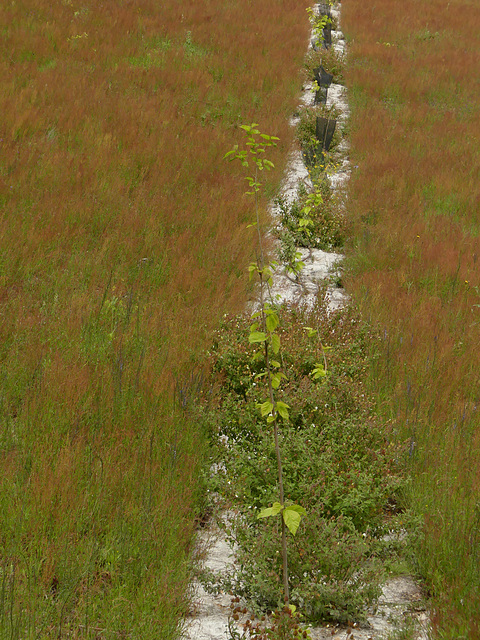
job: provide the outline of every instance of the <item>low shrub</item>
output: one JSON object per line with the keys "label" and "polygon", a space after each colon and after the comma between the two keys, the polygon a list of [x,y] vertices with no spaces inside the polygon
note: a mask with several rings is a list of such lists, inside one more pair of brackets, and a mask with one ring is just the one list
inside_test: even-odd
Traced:
{"label": "low shrub", "polygon": [[[277,234],[281,242],[281,261],[288,264],[290,255],[295,255],[294,249],[288,249],[295,246],[317,248],[329,251],[337,249],[343,246],[346,228],[346,220],[336,196],[329,185],[328,179],[324,172],[319,179],[315,181],[312,191],[307,190],[303,185],[299,190],[297,200],[290,205],[282,198],[276,199],[276,208],[279,217]],[[300,223],[306,217],[302,210],[308,195],[313,192],[322,196],[317,199],[316,205],[309,212],[311,224],[307,227]]]}
{"label": "low shrub", "polygon": [[344,84],[344,77],[346,62],[344,54],[338,51],[333,47],[326,49],[309,49],[305,57],[304,64],[304,68],[307,81],[314,80],[314,70],[322,66],[327,73],[333,75],[333,83],[338,84]]}
{"label": "low shrub", "polygon": [[[281,428],[281,441],[285,493],[292,502],[300,502],[308,512],[289,546],[289,576],[291,600],[311,621],[332,620],[343,622],[364,617],[366,607],[378,596],[382,570],[381,560],[387,544],[382,538],[386,531],[396,526],[386,513],[397,500],[403,484],[399,470],[403,451],[391,444],[389,436],[375,420],[372,404],[364,390],[367,347],[377,339],[365,329],[352,309],[346,309],[328,317],[323,303],[315,311],[281,308],[282,371],[288,376],[277,397],[290,406],[290,421]],[[253,358],[254,348],[246,342],[249,320],[246,315],[226,319],[209,353],[217,392],[213,408],[202,410],[202,419],[208,423],[216,455],[223,463],[211,482],[235,514],[228,527],[228,536],[237,544],[236,571],[225,584],[235,595],[243,596],[255,611],[272,611],[281,604],[283,591],[278,518],[257,519],[258,511],[278,498],[275,451],[269,429],[259,415],[257,405],[265,395],[264,382],[254,375],[263,368],[262,362]],[[325,351],[328,344],[327,375],[319,381],[313,374]],[[321,339],[310,337],[304,327],[315,327]]]}

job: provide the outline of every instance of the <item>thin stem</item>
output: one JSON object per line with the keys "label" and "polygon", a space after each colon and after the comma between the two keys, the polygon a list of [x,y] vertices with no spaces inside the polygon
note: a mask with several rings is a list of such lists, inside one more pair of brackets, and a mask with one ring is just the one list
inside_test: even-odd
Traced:
{"label": "thin stem", "polygon": [[[278,415],[275,408],[275,402],[271,374],[271,370],[269,358],[269,349],[268,342],[264,341],[265,362],[270,400],[273,408],[272,410],[275,448],[276,454],[278,475],[279,491],[279,499],[280,503],[284,508],[285,500],[284,495],[283,474],[282,461],[279,441],[278,424]],[[282,550],[283,580],[285,601],[289,602],[288,566],[287,543],[286,528],[282,512],[281,517],[282,543]],[[260,273],[260,290],[263,330],[266,331],[266,319],[263,302],[263,287],[264,283],[262,273]]]}
{"label": "thin stem", "polygon": [[[260,227],[259,212],[258,191],[258,187],[255,187],[255,203],[256,223],[258,238],[261,260],[261,268],[263,268],[265,264],[264,254],[263,247],[261,232]],[[255,185],[258,180],[258,168],[255,164]],[[262,302],[262,309],[263,307],[263,300]]]}

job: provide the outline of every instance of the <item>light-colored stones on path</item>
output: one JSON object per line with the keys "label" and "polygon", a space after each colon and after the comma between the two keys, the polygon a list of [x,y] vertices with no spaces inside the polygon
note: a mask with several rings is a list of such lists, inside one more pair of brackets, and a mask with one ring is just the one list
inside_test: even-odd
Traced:
{"label": "light-colored stones on path", "polygon": [[[231,597],[225,593],[211,594],[206,591],[198,580],[192,585],[193,593],[193,603],[192,616],[187,622],[187,626],[183,636],[184,640],[226,640],[228,636],[227,632],[228,618],[230,611]],[[198,543],[201,547],[206,549],[206,557],[203,563],[203,568],[214,572],[216,576],[228,575],[233,569],[234,553],[227,540],[223,531],[213,525],[200,533]]]}

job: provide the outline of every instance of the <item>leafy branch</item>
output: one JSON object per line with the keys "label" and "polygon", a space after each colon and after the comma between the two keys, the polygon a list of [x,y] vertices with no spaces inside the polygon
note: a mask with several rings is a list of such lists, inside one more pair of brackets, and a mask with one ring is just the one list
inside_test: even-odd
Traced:
{"label": "leafy branch", "polygon": [[275,393],[279,388],[285,376],[277,359],[281,346],[281,338],[277,331],[280,323],[277,311],[272,301],[266,300],[265,289],[270,293],[273,270],[278,264],[274,261],[266,264],[259,225],[259,208],[258,195],[262,185],[258,178],[261,172],[270,170],[275,166],[265,155],[268,148],[276,146],[278,138],[261,133],[257,123],[241,126],[246,135],[245,149],[235,145],[224,157],[228,159],[240,161],[241,165],[249,170],[253,169],[252,174],[246,177],[249,191],[245,192],[255,198],[255,211],[260,253],[260,259],[250,264],[249,269],[250,279],[257,277],[260,285],[260,308],[251,316],[254,321],[250,328],[249,343],[259,347],[256,356],[264,359],[265,365],[264,370],[255,377],[265,380],[269,396],[258,405],[261,416],[266,419],[267,425],[272,425],[276,451],[279,497],[279,501],[261,511],[258,518],[264,518],[281,514],[281,540],[284,595],[288,603],[289,595],[287,542],[286,529],[295,535],[298,529],[301,519],[306,513],[305,509],[299,505],[285,505],[282,462],[279,438],[279,420],[289,422],[289,406],[275,397]]}

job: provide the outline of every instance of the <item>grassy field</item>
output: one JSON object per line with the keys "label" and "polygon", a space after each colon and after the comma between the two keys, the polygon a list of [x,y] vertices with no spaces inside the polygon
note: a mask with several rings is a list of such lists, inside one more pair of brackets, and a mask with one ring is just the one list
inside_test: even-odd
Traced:
{"label": "grassy field", "polygon": [[478,261],[480,254],[480,141],[478,59],[480,32],[480,7],[477,2],[389,0],[374,4],[358,0],[346,0],[342,3],[344,29],[349,39],[348,85],[352,109],[351,132],[353,172],[349,200],[354,230],[348,284],[365,317],[380,327],[385,339],[380,356],[370,362],[369,385],[376,393],[379,411],[391,423],[405,449],[411,470],[411,484],[407,497],[420,521],[417,549],[418,569],[433,597],[433,625],[438,638],[478,638],[480,634],[480,575],[478,569],[480,549],[480,458],[479,373],[480,279]]}
{"label": "grassy field", "polygon": [[245,266],[255,245],[246,228],[251,210],[237,169],[221,161],[244,122],[261,121],[262,130],[282,138],[273,158],[278,169],[271,173],[266,195],[274,191],[292,135],[287,124],[301,87],[300,70],[309,27],[305,11],[308,2],[292,0],[206,0],[199,3],[144,0],[114,2],[27,0],[1,3],[0,12],[0,400],[0,638],[173,638],[188,603],[185,597],[195,511],[199,496],[198,469],[202,459],[203,437],[181,406],[194,396],[196,380],[188,376],[201,365],[198,354],[225,311],[243,308],[246,292]]}

